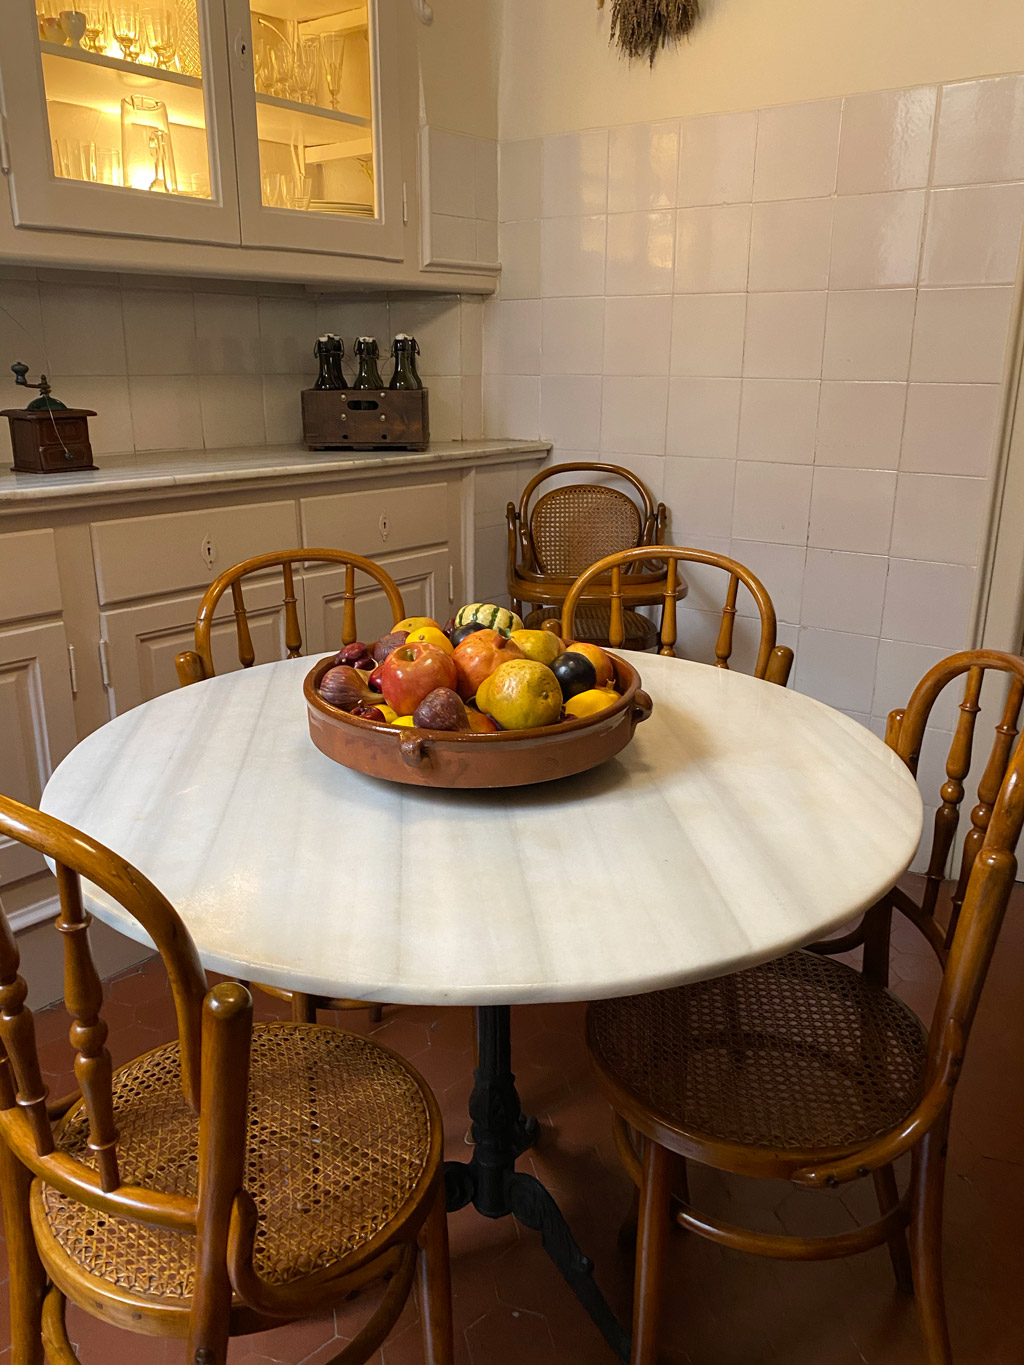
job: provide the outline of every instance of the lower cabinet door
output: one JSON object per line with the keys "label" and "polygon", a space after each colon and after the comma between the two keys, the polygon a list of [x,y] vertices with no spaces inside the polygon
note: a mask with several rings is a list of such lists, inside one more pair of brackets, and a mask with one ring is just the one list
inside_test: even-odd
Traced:
{"label": "lower cabinet door", "polygon": [[[118,714],[179,686],[174,660],[180,652],[194,649],[195,618],[203,593],[197,593],[110,610],[101,614],[105,672],[111,716]],[[245,581],[243,586],[245,606],[257,664],[286,657],[283,588],[279,572],[270,578]],[[220,601],[211,634],[215,672],[221,674],[241,667],[231,596],[228,592]],[[301,622],[303,609],[302,583],[296,574],[297,611]]]}
{"label": "lower cabinet door", "polygon": [[[454,608],[450,595],[449,550],[445,547],[391,557],[377,557],[376,562],[392,576],[401,591],[407,616],[420,615],[433,617],[443,624]],[[305,653],[318,656],[337,650],[342,642],[345,577],[345,568],[311,567],[303,575],[306,608]],[[370,643],[388,632],[393,624],[390,608],[385,594],[376,583],[360,574],[356,580],[356,620],[357,638]]]}
{"label": "lower cabinet door", "polygon": [[[66,636],[61,622],[50,623],[0,631],[0,792],[26,803],[37,806],[50,772],[77,742]],[[0,886],[42,872],[46,868],[41,856],[13,841],[0,837]]]}

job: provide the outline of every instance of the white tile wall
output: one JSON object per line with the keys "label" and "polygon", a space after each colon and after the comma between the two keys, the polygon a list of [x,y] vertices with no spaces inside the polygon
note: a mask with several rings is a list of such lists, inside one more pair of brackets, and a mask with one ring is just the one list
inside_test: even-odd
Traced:
{"label": "white tile wall", "polygon": [[[879,728],[932,662],[967,640],[990,489],[1014,282],[1024,219],[1024,76],[1009,76],[762,110],[627,126],[502,146],[499,215],[504,224],[500,301],[485,308],[489,347],[507,347],[507,300],[543,301],[541,317],[522,311],[540,344],[519,335],[512,353],[527,373],[491,377],[484,419],[491,434],[552,436],[556,458],[605,457],[633,467],[670,505],[673,538],[731,552],[763,577],[798,656],[795,685]],[[680,620],[684,648],[712,642],[717,625],[711,584],[697,583]],[[943,700],[935,724],[950,729],[954,703]]]}
{"label": "white tile wall", "polygon": [[[134,277],[39,269],[0,274],[0,352],[25,360],[34,374],[45,370],[62,401],[97,411],[89,426],[95,456],[174,449],[291,443],[301,441],[300,391],[315,380],[317,369],[312,349],[317,335],[331,329],[344,337],[349,358],[356,335],[377,335],[385,359],[381,372],[388,377],[390,339],[396,331],[412,332],[421,345],[420,371],[431,390],[431,434],[437,441],[482,435],[481,381],[484,307],[478,298],[452,296],[320,296],[296,286],[242,284],[238,282]],[[510,327],[510,345],[526,345],[527,354],[502,356],[509,366],[534,375],[540,351],[540,301],[522,304],[536,313],[536,323]],[[8,425],[0,422],[0,464],[9,456]]]}

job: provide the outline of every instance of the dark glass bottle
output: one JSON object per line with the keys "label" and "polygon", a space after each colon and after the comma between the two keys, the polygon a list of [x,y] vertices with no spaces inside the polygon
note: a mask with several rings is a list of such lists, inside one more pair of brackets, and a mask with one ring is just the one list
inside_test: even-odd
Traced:
{"label": "dark glass bottle", "polygon": [[417,370],[415,358],[420,349],[414,337],[406,334],[397,334],[394,339],[391,351],[395,361],[394,371],[389,386],[392,390],[400,390],[421,389],[423,386]]}
{"label": "dark glass bottle", "polygon": [[351,389],[383,389],[384,385],[379,372],[378,363],[380,356],[379,345],[374,337],[359,337],[355,343],[355,353],[358,363],[358,369]]}
{"label": "dark glass bottle", "polygon": [[319,365],[319,374],[314,387],[319,390],[337,390],[346,387],[341,361],[344,354],[344,345],[340,338],[332,334],[327,334],[318,338],[313,350]]}

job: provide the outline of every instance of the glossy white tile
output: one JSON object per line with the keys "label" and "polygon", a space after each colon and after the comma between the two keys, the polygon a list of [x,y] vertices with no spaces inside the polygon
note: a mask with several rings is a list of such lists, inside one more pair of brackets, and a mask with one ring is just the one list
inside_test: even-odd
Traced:
{"label": "glossy white tile", "polygon": [[670,456],[691,456],[727,460],[736,459],[741,395],[741,382],[738,378],[674,377],[670,379],[666,452]]}
{"label": "glossy white tile", "polygon": [[424,372],[421,376],[424,386],[430,390],[430,432],[432,441],[445,442],[463,438],[462,423],[462,381],[460,377],[449,375],[437,376]]}
{"label": "glossy white tile", "polygon": [[483,436],[482,381],[480,376],[468,376],[461,379],[461,439],[466,440],[474,440]]}
{"label": "glossy white tile", "polygon": [[884,554],[888,552],[897,476],[894,472],[836,467],[815,467],[808,544],[813,548],[843,550],[869,554]]}
{"label": "glossy white tile", "polygon": [[606,294],[635,294],[670,293],[672,289],[674,249],[674,214],[669,211],[610,214],[607,225],[607,258],[605,289]]}
{"label": "glossy white tile", "polygon": [[887,556],[848,553],[809,547],[807,551],[800,620],[803,625],[823,629],[876,636],[880,633],[886,589],[888,562]]}
{"label": "glossy white tile", "polygon": [[478,222],[475,218],[447,215],[433,212],[430,219],[431,233],[430,246],[432,259],[448,261],[475,261],[477,257],[477,234]]}
{"label": "glossy white tile", "polygon": [[741,374],[742,368],[746,306],[746,297],[744,293],[675,295],[672,302],[671,373],[687,375],[734,376]]}
{"label": "glossy white tile", "polygon": [[[43,283],[38,286],[43,332],[48,361],[47,370],[51,377],[68,374],[122,376],[128,373],[120,289]],[[6,307],[6,288],[0,288],[0,307]],[[21,359],[22,346],[11,359]]]}
{"label": "glossy white tile", "polygon": [[201,374],[199,378],[199,391],[202,421],[203,445],[208,449],[217,449],[264,444],[266,439],[261,378],[255,375]]}
{"label": "glossy white tile", "polygon": [[815,380],[753,379],[745,378],[743,385],[738,451],[741,460],[764,460],[779,463],[811,464],[814,460],[819,391],[819,382]]}
{"label": "glossy white tile", "polygon": [[601,429],[601,406],[602,378],[598,376],[554,375],[543,377],[541,384],[541,438],[552,442],[556,451],[591,451],[599,448]]}
{"label": "glossy white tile", "polygon": [[515,434],[518,439],[540,439],[540,377],[497,375],[484,375],[482,385],[484,433],[488,437]]}
{"label": "glossy white tile", "polygon": [[931,191],[920,282],[927,285],[1012,284],[1016,277],[1024,218],[1024,183],[939,190]]}
{"label": "glossy white tile", "polygon": [[926,86],[912,89],[874,92],[848,97],[844,100],[837,186],[839,195],[853,195],[921,187],[928,183],[937,92],[936,87]]}
{"label": "glossy white tile", "polygon": [[948,383],[998,383],[1002,380],[1013,291],[1010,287],[921,289],[918,298],[910,373],[912,381]]}
{"label": "glossy white tile", "polygon": [[870,289],[888,286],[907,286],[916,284],[920,256],[926,193],[922,190],[840,197],[836,202],[829,284],[832,289]]}
{"label": "glossy white tile", "polygon": [[[779,623],[799,624],[802,587],[804,579],[806,550],[804,546],[734,539],[731,544],[731,557],[744,565],[757,576],[770,594]],[[742,588],[737,599],[737,613],[739,617],[760,618],[754,598]]]}
{"label": "glossy white tile", "polygon": [[986,477],[991,469],[1001,407],[1001,391],[999,385],[939,384],[910,384],[900,463],[901,471]]}
{"label": "glossy white tile", "polygon": [[764,378],[818,378],[821,373],[827,295],[823,292],[750,294],[747,303],[743,372],[745,376]]}
{"label": "glossy white tile", "polygon": [[865,713],[869,712],[874,690],[878,645],[877,639],[864,635],[802,627],[799,634],[793,686],[799,691],[833,707]]}
{"label": "glossy white tile", "polygon": [[268,444],[284,444],[302,442],[302,426],[300,397],[301,389],[308,386],[309,380],[308,375],[286,374],[264,374],[261,379],[264,426]]}
{"label": "glossy white tile", "polygon": [[[89,419],[89,434],[94,456],[131,452],[134,448],[131,408],[127,376],[102,376],[86,374],[81,376],[60,375],[58,397],[69,407],[79,407],[94,410],[97,415]],[[8,423],[4,419],[0,424],[6,433]]]}
{"label": "glossy white tile", "polygon": [[605,302],[603,373],[611,375],[668,375],[672,321],[672,299],[668,295],[608,297]]}
{"label": "glossy white tile", "polygon": [[544,374],[600,374],[602,370],[605,306],[604,298],[581,297],[577,298],[549,298],[543,300],[541,367]]}
{"label": "glossy white tile", "polygon": [[142,451],[199,449],[204,444],[198,382],[194,375],[160,376],[132,376],[128,379],[135,450]]}
{"label": "glossy white tile", "polygon": [[746,204],[680,209],[677,215],[675,253],[675,291],[679,293],[700,292],[731,292],[747,289],[751,220],[751,206]]}
{"label": "glossy white tile", "polygon": [[915,290],[892,290],[838,291],[830,293],[824,350],[823,375],[826,379],[901,381],[907,378],[915,316]]}
{"label": "glossy white tile", "polygon": [[[318,308],[312,300],[269,297],[260,297],[258,301],[259,309],[259,337],[261,369],[264,374],[295,373],[310,369],[314,366],[313,348],[318,330]],[[347,354],[351,351],[351,334],[347,328],[336,329],[345,336]]]}
{"label": "glossy white tile", "polygon": [[748,288],[753,291],[821,290],[828,286],[833,212],[833,200],[826,198],[803,200],[770,201],[754,204],[752,216]]}
{"label": "glossy white tile", "polygon": [[498,142],[478,136],[475,140],[475,218],[492,222],[497,221],[499,191]]}
{"label": "glossy white tile", "polygon": [[952,185],[1024,179],[1024,75],[1009,75],[942,86],[932,183],[936,185]]}
{"label": "glossy white tile", "polygon": [[[884,721],[891,710],[906,707],[914,689],[925,673],[949,653],[948,649],[883,638],[879,644],[872,714]],[[931,722],[949,729],[955,723],[958,701],[955,688],[948,688],[939,696],[931,714]]]}
{"label": "glossy white tile", "polygon": [[891,554],[896,557],[969,565],[976,563],[989,492],[988,483],[985,479],[900,472],[893,513]]}
{"label": "glossy white tile", "polygon": [[733,462],[692,456],[676,456],[665,461],[665,499],[672,510],[672,532],[678,543],[700,544],[702,537],[728,538],[733,514],[733,494],[736,466]]}
{"label": "glossy white tile", "polygon": [[665,452],[668,388],[668,379],[659,377],[628,377],[604,376],[602,383],[601,433],[601,452],[661,455]]}
{"label": "glossy white tile", "polygon": [[[454,376],[461,373],[461,323],[458,297],[454,295],[442,296],[420,296],[412,298],[393,298],[389,309],[392,333],[404,332],[415,336],[420,346],[419,366],[421,373]],[[536,326],[539,334],[539,312]]]}
{"label": "glossy white tile", "polygon": [[488,300],[484,307],[483,371],[488,374],[502,374],[537,375],[541,371],[542,300],[498,300]]}
{"label": "glossy white tile", "polygon": [[890,560],[881,631],[886,637],[919,644],[938,646],[950,651],[966,648],[968,644],[968,627],[977,574],[974,568],[961,565],[894,558]]}
{"label": "glossy white tile", "polygon": [[[124,332],[128,372],[132,375],[195,375],[197,367],[197,350],[193,293],[161,290],[123,290],[122,297]],[[308,348],[312,351],[312,340],[307,333]]]}
{"label": "glossy white tile", "polygon": [[896,469],[899,465],[907,386],[901,383],[877,383],[825,380],[821,388],[815,458],[816,464],[871,469]]}
{"label": "glossy white tile", "polygon": [[594,215],[583,217],[564,217],[544,219],[541,224],[541,285],[543,297],[599,295],[605,292],[606,215]]}
{"label": "glossy white tile", "polygon": [[544,137],[542,151],[542,212],[544,217],[577,216],[606,212],[608,196],[608,130],[590,130]]}
{"label": "glossy white tile", "polygon": [[499,291],[502,298],[537,298],[542,294],[542,270],[541,219],[529,219],[520,221],[502,223],[499,227],[499,254],[502,264]]}
{"label": "glossy white tile", "polygon": [[757,124],[757,114],[751,111],[682,119],[679,136],[679,168],[677,202],[680,207],[722,204],[749,201],[752,195]]}
{"label": "glossy white tile", "polygon": [[679,125],[676,120],[652,123],[637,124],[611,129],[609,136],[608,167],[608,209],[609,213],[656,210],[675,207],[679,149]]}
{"label": "glossy white tile", "polygon": [[13,361],[20,360],[28,365],[33,379],[40,372],[57,373],[47,356],[38,283],[33,279],[4,280],[0,293],[0,344],[3,355],[11,355]]}
{"label": "glossy white tile", "polygon": [[754,200],[803,198],[832,195],[836,185],[842,103],[839,99],[759,110],[753,194]]}
{"label": "glossy white tile", "polygon": [[[259,300],[253,296],[213,293],[196,293],[194,299],[197,357],[200,372],[215,374],[257,374],[260,370]],[[312,339],[309,353],[312,360]]]}
{"label": "glossy white tile", "polygon": [[459,308],[459,323],[461,331],[461,371],[464,376],[478,375],[482,372],[483,348],[484,299],[474,296],[461,296]]}
{"label": "glossy white tile", "polygon": [[476,138],[431,127],[429,131],[429,173],[430,207],[433,212],[463,218],[476,217],[475,198],[475,186]]}
{"label": "glossy white tile", "polygon": [[542,139],[537,138],[518,141],[502,141],[499,148],[499,217],[502,222],[539,218],[542,213]]}
{"label": "glossy white tile", "polygon": [[801,546],[806,544],[813,469],[807,466],[740,461],[737,466],[732,532],[734,537],[743,540],[775,542]]}

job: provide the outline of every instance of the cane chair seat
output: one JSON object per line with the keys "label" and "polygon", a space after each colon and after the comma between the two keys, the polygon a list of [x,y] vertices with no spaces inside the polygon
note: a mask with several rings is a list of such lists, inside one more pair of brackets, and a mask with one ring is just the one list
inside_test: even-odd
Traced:
{"label": "cane chair seat", "polygon": [[892,1131],[915,1107],[922,1095],[928,1040],[918,1015],[888,991],[875,988],[845,964],[801,951],[777,960],[721,978],[654,993],[599,1002],[590,1007],[589,1025],[592,1056],[608,1079],[663,1124],[704,1141],[767,1149],[773,1153],[843,1150]]}
{"label": "cane chair seat", "polygon": [[[252,1265],[268,1284],[284,1285],[322,1273],[359,1250],[393,1221],[429,1174],[431,1134],[429,1109],[418,1078],[396,1055],[365,1038],[321,1025],[261,1024],[253,1028],[244,1186],[256,1202],[258,1218]],[[62,1282],[61,1264],[128,1297],[188,1312],[194,1288],[195,1240],[190,1234],[117,1217],[91,1208],[36,1179],[33,1189],[33,1221],[41,1254],[56,1282]],[[114,1074],[113,1093],[123,1182],[195,1198],[198,1178],[198,1119],[182,1094],[180,1046],[175,1042],[138,1058]],[[81,1102],[71,1109],[55,1133],[56,1149],[92,1166],[88,1119]]]}
{"label": "cane chair seat", "polygon": [[[577,608],[575,615],[574,639],[601,645],[609,645],[610,621],[610,607],[597,604],[585,604]],[[626,609],[623,613],[624,633],[625,637],[621,647],[634,650],[646,650],[654,647],[657,642],[657,626],[639,613]],[[523,623],[527,629],[540,629],[546,621],[560,618],[561,607],[540,607],[528,615]]]}

